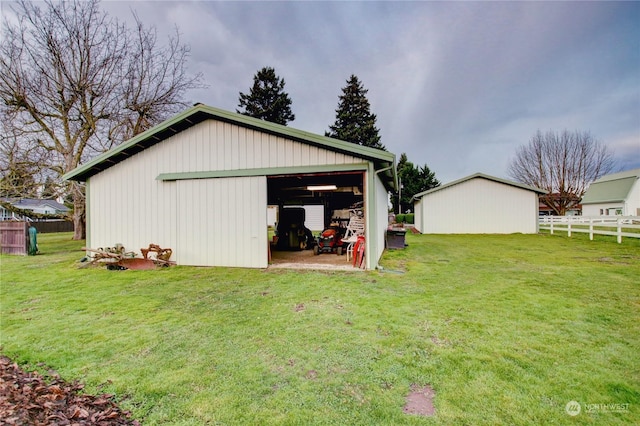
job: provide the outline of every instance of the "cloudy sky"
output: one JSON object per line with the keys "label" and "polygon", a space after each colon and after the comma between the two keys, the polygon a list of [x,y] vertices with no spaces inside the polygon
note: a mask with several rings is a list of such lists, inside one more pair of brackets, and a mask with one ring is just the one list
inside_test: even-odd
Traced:
{"label": "cloudy sky", "polygon": [[233,111],[237,108],[239,91],[248,92],[256,71],[270,65],[286,82],[285,91],[289,93],[296,118],[289,126],[321,134],[334,122],[338,98],[350,74],[356,74],[364,84],[385,146],[398,156],[404,151],[415,165],[428,165],[443,183],[477,172],[508,178],[507,167],[518,146],[526,144],[536,130],[586,130],[613,150],[622,170],[640,166],[640,2],[224,2],[202,1],[193,2],[105,1],[102,8],[124,20],[135,10],[144,22],[167,34],[177,27],[192,50],[188,69],[202,73],[209,88],[190,92],[187,99]]}

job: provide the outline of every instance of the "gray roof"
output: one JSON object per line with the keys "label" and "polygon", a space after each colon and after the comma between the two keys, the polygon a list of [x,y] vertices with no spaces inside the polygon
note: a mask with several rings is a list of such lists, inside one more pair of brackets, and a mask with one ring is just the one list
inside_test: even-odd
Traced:
{"label": "gray roof", "polygon": [[476,173],[471,175],[448,183],[414,195],[413,200],[417,200],[423,196],[432,193],[445,189],[450,187],[476,178],[480,178],[515,187],[522,189],[533,191],[540,194],[545,194],[548,192],[542,189],[527,185],[504,179],[496,177],[481,173]]}
{"label": "gray roof", "polygon": [[85,181],[90,177],[184,130],[208,119],[214,119],[294,140],[299,142],[358,157],[374,163],[376,170],[384,170],[380,176],[389,188],[397,188],[397,179],[395,169],[395,155],[389,152],[319,135],[240,114],[231,112],[201,104],[197,104],[188,109],[100,155],[87,163],[78,167],[64,175],[62,179],[81,181]]}
{"label": "gray roof", "polygon": [[68,212],[70,209],[64,205],[54,200],[48,199],[20,198],[18,199],[12,198],[6,198],[1,199],[19,209],[26,210],[32,210],[42,206],[46,206],[51,208],[58,212]]}
{"label": "gray roof", "polygon": [[634,184],[640,177],[640,169],[634,169],[626,171],[612,174],[604,176],[592,183],[587,190],[584,195],[581,202],[583,204],[593,204],[602,203],[621,202],[625,201],[629,196]]}

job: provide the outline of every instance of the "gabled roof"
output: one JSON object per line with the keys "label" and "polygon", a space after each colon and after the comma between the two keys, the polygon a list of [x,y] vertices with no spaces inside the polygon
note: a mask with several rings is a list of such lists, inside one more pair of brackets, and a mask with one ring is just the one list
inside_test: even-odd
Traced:
{"label": "gabled roof", "polygon": [[473,179],[478,178],[484,179],[511,186],[522,189],[533,191],[540,194],[546,194],[547,192],[545,190],[531,186],[492,176],[481,173],[476,173],[471,175],[448,183],[426,191],[415,194],[412,200],[417,200],[425,195],[439,191],[453,186]]}
{"label": "gabled roof", "polygon": [[624,171],[614,173],[603,176],[596,180],[592,183],[597,183],[627,178],[633,177],[640,178],[640,168],[635,168],[637,169],[632,169]]}
{"label": "gabled roof", "polygon": [[19,198],[18,198],[3,198],[1,200],[10,204],[17,208],[24,210],[32,210],[36,208],[45,206],[53,209],[59,212],[66,212],[71,210],[63,204],[62,204],[54,200],[48,199]]}
{"label": "gabled roof", "polygon": [[289,127],[212,107],[202,104],[197,104],[190,108],[102,154],[85,164],[80,166],[64,175],[62,179],[81,181],[85,181],[90,177],[184,130],[209,119],[213,119],[233,124],[330,150],[350,155],[374,162],[376,170],[388,169],[381,173],[386,185],[391,188],[396,188],[395,155],[389,152],[315,134]]}
{"label": "gabled roof", "polygon": [[582,204],[589,204],[617,202],[623,202],[628,198],[635,182],[640,178],[640,169],[633,169],[627,171],[606,175],[595,181],[589,186],[582,199]]}

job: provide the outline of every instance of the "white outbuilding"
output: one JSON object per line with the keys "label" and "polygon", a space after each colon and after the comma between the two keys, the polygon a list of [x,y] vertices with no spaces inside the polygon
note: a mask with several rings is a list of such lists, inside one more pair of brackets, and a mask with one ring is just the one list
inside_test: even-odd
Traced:
{"label": "white outbuilding", "polygon": [[[182,265],[247,267],[266,268],[269,260],[268,206],[297,204],[322,206],[326,216],[325,226],[331,221],[330,212],[358,204],[363,207],[365,220],[365,260],[367,268],[374,268],[383,252],[387,225],[388,192],[396,187],[395,157],[392,153],[318,135],[200,104],[196,105],[64,175],[65,179],[86,182],[87,247],[110,247],[117,243],[136,251],[153,243],[173,250],[173,260]],[[322,187],[330,190],[313,190]]]}
{"label": "white outbuilding", "polygon": [[489,234],[538,233],[538,197],[547,191],[518,183],[480,173],[469,176],[414,195],[415,226],[421,233],[440,234]]}
{"label": "white outbuilding", "polygon": [[591,184],[585,193],[581,201],[582,207],[582,214],[585,216],[620,215],[625,216],[640,216],[640,168],[607,175],[602,177]]}

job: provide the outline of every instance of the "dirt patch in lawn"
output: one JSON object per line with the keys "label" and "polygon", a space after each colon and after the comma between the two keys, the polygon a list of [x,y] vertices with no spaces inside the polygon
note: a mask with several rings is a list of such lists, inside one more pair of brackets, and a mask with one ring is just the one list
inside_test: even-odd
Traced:
{"label": "dirt patch in lawn", "polygon": [[435,408],[433,404],[433,400],[435,393],[433,389],[429,385],[423,386],[415,385],[411,385],[410,393],[406,396],[406,403],[403,409],[404,414],[409,414],[425,416],[431,416],[435,415]]}
{"label": "dirt patch in lawn", "polygon": [[0,355],[0,417],[4,425],[75,425],[79,426],[88,425],[127,425],[138,426],[140,422],[130,419],[130,412],[119,409],[113,400],[113,395],[104,394],[97,396],[82,394],[83,385],[77,382],[69,383],[65,382],[54,372],[49,370],[47,378],[36,372],[26,372],[13,362],[8,357]]}

